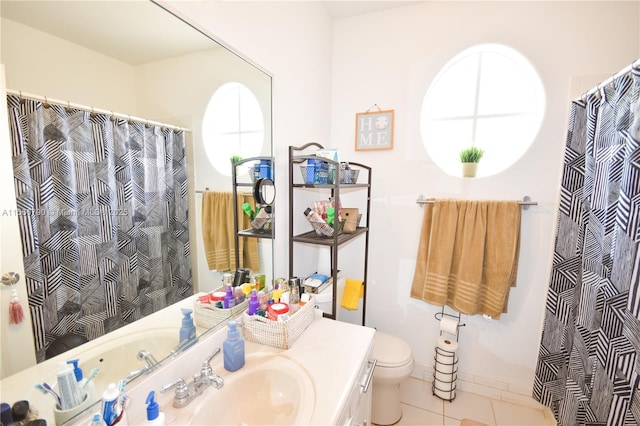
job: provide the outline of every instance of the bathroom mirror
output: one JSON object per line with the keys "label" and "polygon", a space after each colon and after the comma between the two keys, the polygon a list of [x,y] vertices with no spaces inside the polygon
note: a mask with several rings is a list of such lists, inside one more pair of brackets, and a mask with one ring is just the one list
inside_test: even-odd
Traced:
{"label": "bathroom mirror", "polygon": [[[23,1],[1,0],[0,11],[2,16],[0,61],[5,67],[6,89],[11,92],[18,91],[133,116],[190,129],[186,134],[189,212],[189,229],[193,292],[213,290],[222,284],[222,271],[210,271],[204,254],[201,230],[202,193],[205,188],[214,191],[232,192],[230,174],[221,173],[211,165],[203,145],[203,129],[207,105],[218,88],[230,82],[238,82],[249,89],[258,101],[262,114],[264,139],[258,155],[272,157],[271,122],[271,76],[248,59],[222,45],[207,34],[152,1]],[[252,272],[266,275],[267,280],[272,280],[274,267],[273,239],[259,239],[260,269]],[[2,355],[11,350],[11,345],[2,345]],[[7,187],[14,185],[12,181],[1,181],[0,185]],[[169,355],[158,353],[154,356],[159,360]],[[138,361],[134,359],[130,362],[134,367]],[[16,241],[14,247],[20,247],[21,243]]]}

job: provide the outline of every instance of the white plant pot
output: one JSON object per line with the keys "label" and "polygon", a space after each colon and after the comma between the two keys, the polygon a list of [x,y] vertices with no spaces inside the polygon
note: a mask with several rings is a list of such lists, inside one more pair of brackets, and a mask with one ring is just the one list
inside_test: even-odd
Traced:
{"label": "white plant pot", "polygon": [[463,177],[475,177],[477,172],[478,163],[462,163],[462,169]]}

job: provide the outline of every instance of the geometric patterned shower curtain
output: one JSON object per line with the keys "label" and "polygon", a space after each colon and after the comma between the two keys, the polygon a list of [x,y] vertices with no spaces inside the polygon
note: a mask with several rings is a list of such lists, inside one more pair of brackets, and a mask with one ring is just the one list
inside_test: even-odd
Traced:
{"label": "geometric patterned shower curtain", "polygon": [[59,336],[74,334],[93,339],[154,312],[193,294],[188,227],[187,182],[184,133],[81,110],[8,95],[8,103],[15,185],[30,313],[32,317],[37,360],[44,360],[47,347]]}
{"label": "geometric patterned shower curtain", "polygon": [[546,313],[534,383],[534,398],[552,409],[559,425],[640,425],[640,250],[640,70],[634,69],[604,87],[600,91],[572,104],[565,155],[554,257],[546,306]]}

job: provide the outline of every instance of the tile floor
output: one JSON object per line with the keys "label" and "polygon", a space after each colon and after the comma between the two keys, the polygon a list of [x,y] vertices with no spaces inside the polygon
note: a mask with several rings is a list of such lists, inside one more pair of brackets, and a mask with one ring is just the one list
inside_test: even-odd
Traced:
{"label": "tile floor", "polygon": [[462,419],[468,419],[484,423],[490,426],[554,426],[557,424],[549,417],[545,416],[543,408],[537,409],[529,406],[493,399],[467,392],[458,391],[455,399],[450,402],[444,401],[432,395],[431,383],[411,377],[401,385],[401,399],[403,411],[403,416],[397,424],[399,426],[459,426]]}

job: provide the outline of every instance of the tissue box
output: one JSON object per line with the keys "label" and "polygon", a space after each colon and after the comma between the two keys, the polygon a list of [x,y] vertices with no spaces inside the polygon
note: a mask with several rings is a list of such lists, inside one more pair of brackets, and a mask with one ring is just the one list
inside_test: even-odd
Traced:
{"label": "tissue box", "polygon": [[315,155],[318,157],[324,158],[337,162],[339,162],[339,153],[337,149],[331,148],[327,148],[323,149],[317,149]]}

